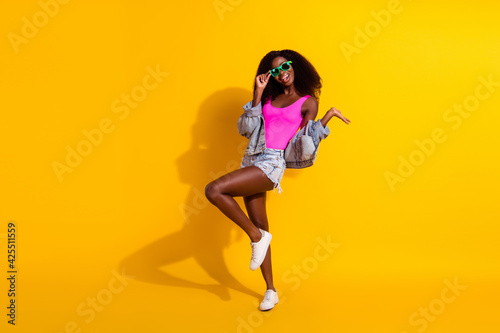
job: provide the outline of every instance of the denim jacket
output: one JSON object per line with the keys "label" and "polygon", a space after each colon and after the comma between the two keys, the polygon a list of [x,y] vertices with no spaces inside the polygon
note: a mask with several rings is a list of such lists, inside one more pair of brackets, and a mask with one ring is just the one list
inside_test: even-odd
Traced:
{"label": "denim jacket", "polygon": [[[311,120],[291,138],[286,148],[291,150],[289,156],[285,158],[287,168],[303,168],[311,166],[315,161],[320,141],[328,136],[330,132],[328,126],[324,127],[321,123],[321,119],[316,121]],[[237,126],[239,134],[249,139],[244,155],[250,155],[261,153],[266,148],[265,139],[265,128],[261,102],[252,108],[253,100],[243,106],[244,111],[237,121]],[[302,150],[300,145],[296,144],[298,138],[304,134],[307,130],[312,138],[315,147],[315,151],[312,158],[307,159],[302,156]]]}

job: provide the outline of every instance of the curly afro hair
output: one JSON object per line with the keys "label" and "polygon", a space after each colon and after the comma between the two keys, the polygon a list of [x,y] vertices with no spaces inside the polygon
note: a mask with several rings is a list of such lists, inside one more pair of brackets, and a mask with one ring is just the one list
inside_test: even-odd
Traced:
{"label": "curly afro hair", "polygon": [[[273,59],[280,56],[284,58],[288,61],[291,60],[295,76],[294,85],[299,94],[303,96],[308,95],[315,97],[318,101],[321,93],[322,81],[318,73],[312,64],[303,56],[297,52],[289,49],[283,49],[285,50],[271,51],[263,57],[259,64],[256,76],[266,73],[273,68],[272,63]],[[280,84],[271,76],[269,81],[264,90],[261,99],[265,104],[270,97],[273,100],[284,91]],[[254,94],[257,87],[254,79]]]}

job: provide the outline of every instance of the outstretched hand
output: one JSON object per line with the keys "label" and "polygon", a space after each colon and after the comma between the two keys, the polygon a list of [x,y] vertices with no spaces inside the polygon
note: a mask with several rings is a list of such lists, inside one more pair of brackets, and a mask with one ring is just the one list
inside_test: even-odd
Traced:
{"label": "outstretched hand", "polygon": [[346,123],[347,124],[351,123],[350,122],[350,120],[343,116],[341,112],[337,109],[334,106],[325,113],[325,115],[321,120],[321,124],[322,124],[324,128],[332,117],[336,117],[340,119]]}
{"label": "outstretched hand", "polygon": [[331,109],[326,112],[331,112],[333,117],[334,116],[337,117],[343,121],[347,124],[351,123],[350,122],[350,120],[346,118],[342,115],[341,111],[337,109],[334,107],[331,108]]}

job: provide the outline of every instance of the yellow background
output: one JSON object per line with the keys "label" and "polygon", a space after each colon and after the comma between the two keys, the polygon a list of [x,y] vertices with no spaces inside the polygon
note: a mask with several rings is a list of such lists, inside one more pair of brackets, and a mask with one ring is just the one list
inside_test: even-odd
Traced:
{"label": "yellow background", "polygon": [[[402,0],[397,6],[387,1],[166,1],[71,1],[60,5],[44,23],[41,3],[32,0],[3,2],[0,12],[1,90],[1,227],[2,267],[7,277],[6,233],[9,220],[17,225],[17,321],[15,327],[7,324],[7,280],[2,278],[2,332],[153,332],[455,332],[499,332],[500,262],[498,194],[500,77],[500,5],[493,1],[458,1]],[[316,163],[312,168],[286,171],[282,182],[283,194],[268,192],[268,212],[272,242],[272,260],[275,284],[282,300],[271,312],[257,310],[266,288],[260,272],[248,270],[251,251],[248,236],[204,199],[204,186],[213,178],[238,167],[246,140],[237,134],[236,121],[251,97],[258,62],[269,51],[287,48],[298,51],[313,63],[324,81],[318,118],[333,105],[352,121],[349,126],[334,117],[329,124],[332,133],[321,145]],[[78,165],[58,179],[52,163],[66,164],[67,146],[75,149],[87,140],[82,131],[96,129],[107,118],[114,126]],[[498,84],[455,129],[444,115],[456,104],[473,101],[481,76]],[[113,103],[134,91],[139,93],[149,68],[168,73],[127,115],[114,112]],[[424,156],[409,176],[391,188],[385,173],[397,174],[402,161]],[[372,27],[370,40],[347,58],[340,45],[356,46],[357,31]],[[425,156],[415,142],[429,140],[437,128],[447,137]],[[17,47],[12,42],[13,34],[21,37],[26,20],[32,23],[35,18],[41,27]],[[316,256],[320,238],[339,245],[323,261]],[[451,303],[443,303],[443,295],[452,296],[446,281],[464,286]],[[372,14],[398,7],[383,27]],[[427,308],[437,314],[426,318],[415,314]],[[88,304],[97,298],[99,312]],[[483,97],[489,90],[479,87]]]}

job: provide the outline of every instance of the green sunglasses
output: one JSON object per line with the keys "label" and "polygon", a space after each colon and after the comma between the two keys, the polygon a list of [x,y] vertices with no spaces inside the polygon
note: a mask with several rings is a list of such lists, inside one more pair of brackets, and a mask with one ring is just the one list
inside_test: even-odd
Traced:
{"label": "green sunglasses", "polygon": [[285,62],[278,67],[271,69],[270,72],[273,77],[275,77],[279,75],[281,71],[287,71],[291,68],[290,63],[292,63],[292,61],[289,61]]}

